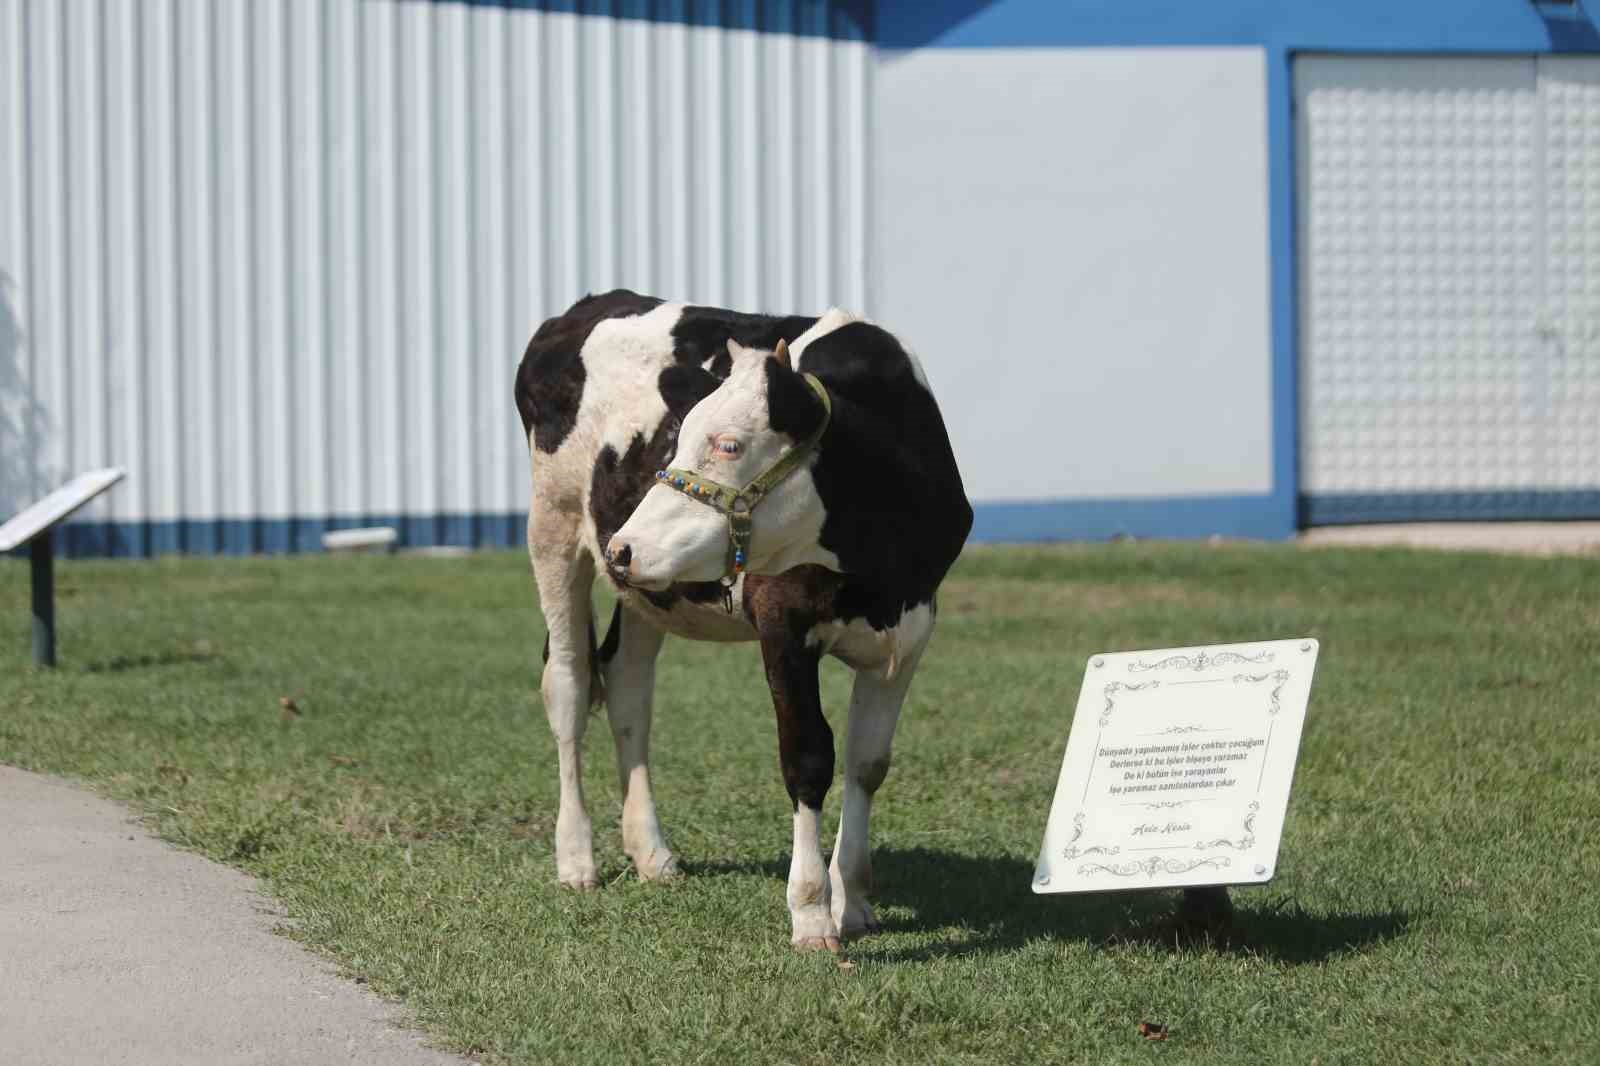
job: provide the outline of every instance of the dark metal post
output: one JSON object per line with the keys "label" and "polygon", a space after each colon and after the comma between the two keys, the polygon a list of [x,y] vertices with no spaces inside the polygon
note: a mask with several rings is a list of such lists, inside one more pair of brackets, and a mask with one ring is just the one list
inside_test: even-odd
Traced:
{"label": "dark metal post", "polygon": [[53,668],[56,664],[53,579],[53,549],[51,532],[48,528],[31,542],[31,572],[33,627],[33,661],[36,666]]}

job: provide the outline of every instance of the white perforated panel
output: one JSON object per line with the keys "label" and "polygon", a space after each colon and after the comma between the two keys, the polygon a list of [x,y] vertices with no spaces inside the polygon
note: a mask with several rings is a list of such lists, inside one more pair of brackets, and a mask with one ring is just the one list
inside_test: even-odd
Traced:
{"label": "white perforated panel", "polygon": [[1534,132],[1538,103],[1532,59],[1407,59],[1331,57],[1303,60],[1297,68],[1301,192],[1303,487],[1307,493],[1368,493],[1498,489],[1542,480],[1537,372],[1538,162]]}
{"label": "white perforated panel", "polygon": [[[1600,148],[1600,58],[1533,58],[1311,57],[1296,68],[1301,276],[1302,488],[1313,500],[1368,494],[1521,494],[1530,515],[1547,506],[1570,515],[1575,495],[1600,488]],[[1532,494],[1567,493],[1553,505]]]}
{"label": "white perforated panel", "polygon": [[1559,57],[1539,61],[1539,76],[1546,140],[1545,172],[1547,265],[1545,274],[1550,416],[1546,478],[1555,488],[1586,489],[1600,486],[1600,60],[1593,57]]}

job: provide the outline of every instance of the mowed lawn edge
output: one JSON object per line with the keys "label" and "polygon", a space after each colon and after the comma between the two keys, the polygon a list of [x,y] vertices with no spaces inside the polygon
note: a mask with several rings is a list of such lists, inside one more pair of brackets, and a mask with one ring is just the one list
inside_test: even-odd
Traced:
{"label": "mowed lawn edge", "polygon": [[[494,552],[457,559],[365,556],[62,563],[58,568],[61,670],[40,673],[28,666],[27,563],[0,559],[0,762],[74,777],[133,806],[163,837],[259,876],[287,913],[286,930],[406,1007],[443,1044],[499,1061],[1016,1062],[1506,1062],[1593,1061],[1600,996],[1600,861],[1593,828],[1600,805],[1600,562],[1382,550],[1132,544],[969,550],[941,594],[937,635],[913,687],[874,820],[876,895],[887,932],[849,947],[848,965],[789,951],[783,893],[790,833],[772,716],[755,647],[668,643],[660,664],[652,763],[663,825],[689,876],[669,886],[639,884],[620,851],[617,788],[604,712],[591,717],[585,768],[603,889],[579,896],[554,885],[555,755],[536,689],[543,632],[525,557]],[[1323,644],[1276,880],[1237,894],[1237,929],[1227,941],[1182,936],[1171,924],[1171,892],[1037,899],[1027,886],[1087,656],[1102,651],[1301,636]],[[848,696],[848,671],[826,667],[823,700],[838,734]],[[1166,1042],[1141,1039],[1139,1021],[1169,1025]]]}

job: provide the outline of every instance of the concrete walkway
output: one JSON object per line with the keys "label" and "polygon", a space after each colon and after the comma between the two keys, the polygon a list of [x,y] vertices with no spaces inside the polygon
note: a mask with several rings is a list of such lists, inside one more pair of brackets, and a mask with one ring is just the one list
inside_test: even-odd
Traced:
{"label": "concrete walkway", "polygon": [[1570,555],[1600,556],[1600,522],[1506,522],[1502,523],[1430,523],[1326,527],[1304,531],[1299,542],[1308,546],[1398,546],[1545,556]]}
{"label": "concrete walkway", "polygon": [[0,765],[0,1061],[11,1063],[178,1066],[371,1064],[377,1066],[459,1066],[466,1060],[425,1048],[417,1035],[395,1028],[396,1011],[358,986],[335,977],[327,965],[271,930],[274,919],[248,877],[150,838],[121,807],[60,781]]}

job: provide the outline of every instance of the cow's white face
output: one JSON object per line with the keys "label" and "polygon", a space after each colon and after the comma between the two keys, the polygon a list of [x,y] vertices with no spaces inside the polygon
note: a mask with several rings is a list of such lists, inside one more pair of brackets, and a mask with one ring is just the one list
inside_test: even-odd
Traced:
{"label": "cow's white face", "polygon": [[[795,439],[772,428],[766,361],[779,358],[788,374],[786,348],[771,354],[728,342],[733,361],[730,377],[689,411],[680,427],[677,452],[669,464],[737,489],[756,479],[797,443]],[[652,486],[631,516],[604,547],[614,573],[632,585],[657,591],[677,582],[714,582],[727,572],[730,553],[729,523],[725,513],[660,484]],[[752,511],[752,535],[745,569],[751,573],[776,574],[807,562],[837,562],[817,544],[825,513],[809,469],[801,468],[782,481]]]}

